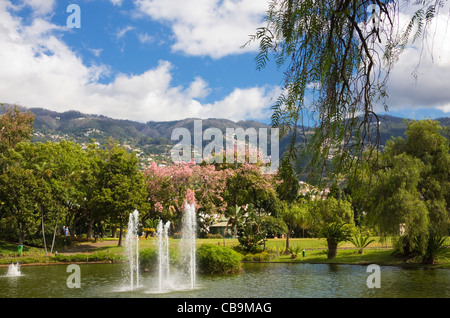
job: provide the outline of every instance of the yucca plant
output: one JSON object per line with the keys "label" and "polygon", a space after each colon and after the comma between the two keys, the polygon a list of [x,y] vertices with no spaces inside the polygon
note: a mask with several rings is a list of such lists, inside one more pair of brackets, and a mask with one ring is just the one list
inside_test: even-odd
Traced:
{"label": "yucca plant", "polygon": [[440,236],[432,232],[431,232],[428,237],[425,250],[422,256],[422,263],[425,264],[433,264],[435,261],[446,249],[447,248],[445,243],[446,239],[446,237]]}
{"label": "yucca plant", "polygon": [[358,233],[360,234],[356,235],[349,239],[349,240],[355,247],[359,249],[358,252],[359,254],[363,254],[364,252],[364,248],[365,248],[376,240],[372,239],[370,239],[370,236],[366,235],[362,234],[364,233]]}

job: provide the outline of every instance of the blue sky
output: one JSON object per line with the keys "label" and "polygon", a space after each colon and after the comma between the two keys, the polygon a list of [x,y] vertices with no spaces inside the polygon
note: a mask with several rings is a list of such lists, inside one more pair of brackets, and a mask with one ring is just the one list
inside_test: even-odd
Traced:
{"label": "blue sky", "polygon": [[[0,102],[14,103],[28,107],[41,107],[57,111],[76,110],[87,113],[100,114],[114,118],[147,121],[175,120],[190,117],[206,118],[217,117],[235,120],[249,119],[270,122],[270,108],[280,91],[282,73],[271,64],[264,71],[256,71],[254,59],[257,53],[257,45],[239,48],[262,23],[268,2],[263,0],[42,0],[0,0],[0,67],[3,71],[0,77]],[[418,80],[415,84],[411,74],[418,64],[420,47],[411,45],[404,53],[391,75],[390,86],[390,115],[419,119],[450,116],[450,42],[437,40],[438,45],[425,49],[433,54],[421,56]],[[81,28],[67,28],[67,18],[73,13],[66,10],[71,3],[80,7]],[[435,36],[449,38],[442,25],[447,20],[437,21]]]}

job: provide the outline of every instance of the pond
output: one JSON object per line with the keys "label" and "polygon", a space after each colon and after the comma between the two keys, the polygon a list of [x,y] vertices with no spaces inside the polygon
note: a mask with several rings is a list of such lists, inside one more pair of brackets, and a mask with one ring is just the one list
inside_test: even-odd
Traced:
{"label": "pond", "polygon": [[157,292],[158,279],[154,273],[141,273],[139,286],[132,291],[127,282],[126,264],[80,264],[80,288],[69,288],[67,282],[71,273],[66,265],[34,266],[21,266],[21,276],[11,277],[6,275],[8,268],[0,268],[0,298],[148,298],[255,298],[299,298],[303,297],[314,298],[410,298],[446,298],[450,297],[450,270],[417,268],[409,269],[387,266],[380,267],[380,288],[368,288],[367,280],[371,273],[367,271],[367,266],[349,265],[308,264],[245,263],[241,273],[232,275],[198,275],[195,289],[185,288],[172,289],[168,292]]}

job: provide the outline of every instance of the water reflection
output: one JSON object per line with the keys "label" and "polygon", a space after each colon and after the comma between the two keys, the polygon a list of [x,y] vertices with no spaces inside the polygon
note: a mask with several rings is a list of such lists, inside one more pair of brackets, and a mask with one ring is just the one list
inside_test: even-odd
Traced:
{"label": "water reflection", "polygon": [[129,281],[125,278],[126,264],[97,264],[81,265],[81,288],[68,288],[66,282],[68,275],[65,265],[43,266],[22,266],[22,276],[14,277],[6,277],[6,268],[0,268],[0,297],[5,298],[55,297],[90,298],[149,297],[177,297],[184,298],[195,297],[238,298],[253,297],[266,297],[270,298],[281,297],[345,297],[349,298],[382,297],[419,297],[450,298],[450,270],[408,269],[393,267],[381,267],[381,288],[369,289],[366,283],[368,275],[367,266],[324,264],[267,264],[244,264],[243,273],[231,275],[199,275],[196,290],[174,290],[169,293],[156,293],[158,286],[158,279],[156,273],[141,273],[140,284],[134,291],[123,287],[129,285]]}

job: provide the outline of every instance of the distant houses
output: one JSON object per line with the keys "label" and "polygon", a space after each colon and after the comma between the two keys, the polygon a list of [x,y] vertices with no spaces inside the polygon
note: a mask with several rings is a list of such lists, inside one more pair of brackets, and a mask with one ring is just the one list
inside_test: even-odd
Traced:
{"label": "distant houses", "polygon": [[326,198],[329,194],[330,193],[330,189],[328,187],[323,189],[320,189],[307,183],[303,181],[299,181],[300,185],[299,195],[312,198],[311,199],[311,200],[322,199],[322,200]]}

